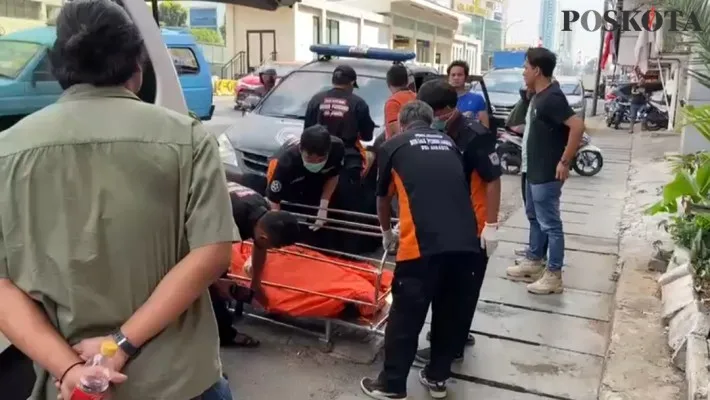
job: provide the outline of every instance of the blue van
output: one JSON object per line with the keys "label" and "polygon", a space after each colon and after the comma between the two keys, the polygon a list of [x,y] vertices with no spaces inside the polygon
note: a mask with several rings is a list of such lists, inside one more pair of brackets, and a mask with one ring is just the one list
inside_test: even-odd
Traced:
{"label": "blue van", "polygon": [[[10,126],[23,117],[55,102],[62,93],[62,89],[51,73],[47,54],[56,39],[56,27],[47,26],[19,31],[0,37],[0,131]],[[181,29],[162,29],[162,37],[172,57],[186,101],[189,110],[203,120],[210,120],[214,112],[212,83],[209,65],[192,35]]]}

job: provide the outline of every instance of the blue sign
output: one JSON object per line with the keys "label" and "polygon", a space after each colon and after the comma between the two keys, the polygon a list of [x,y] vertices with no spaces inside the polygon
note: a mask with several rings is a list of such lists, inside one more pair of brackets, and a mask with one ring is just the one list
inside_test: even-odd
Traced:
{"label": "blue sign", "polygon": [[189,24],[191,28],[201,28],[218,29],[217,14],[217,8],[202,8],[194,7],[189,9],[189,18],[190,22]]}

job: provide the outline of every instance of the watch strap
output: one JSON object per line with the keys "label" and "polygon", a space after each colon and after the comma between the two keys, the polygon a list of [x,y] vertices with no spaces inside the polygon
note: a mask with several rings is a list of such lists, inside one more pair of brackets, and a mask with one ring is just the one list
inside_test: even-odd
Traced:
{"label": "watch strap", "polygon": [[118,331],[112,334],[112,336],[115,341],[117,345],[129,358],[133,358],[139,353],[140,349],[132,344],[130,342],[126,337],[121,331]]}

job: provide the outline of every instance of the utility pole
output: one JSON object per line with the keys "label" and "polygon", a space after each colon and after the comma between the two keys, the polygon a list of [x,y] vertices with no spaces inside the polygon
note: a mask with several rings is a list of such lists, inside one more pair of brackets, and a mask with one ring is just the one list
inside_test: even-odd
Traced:
{"label": "utility pole", "polygon": [[[600,45],[598,55],[597,69],[596,73],[595,82],[594,92],[592,102],[592,116],[597,116],[597,106],[600,93],[599,92],[602,68],[601,64],[606,33],[605,29],[600,29]],[[604,0],[604,15],[607,10],[609,10],[609,5],[610,0]],[[602,28],[604,27],[602,24]]]}

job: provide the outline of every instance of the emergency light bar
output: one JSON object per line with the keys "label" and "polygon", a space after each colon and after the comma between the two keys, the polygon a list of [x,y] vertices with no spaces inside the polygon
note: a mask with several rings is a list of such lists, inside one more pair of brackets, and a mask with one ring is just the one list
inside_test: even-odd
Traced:
{"label": "emergency light bar", "polygon": [[326,45],[310,45],[310,51],[321,57],[328,59],[332,57],[339,57],[358,58],[398,62],[404,62],[416,58],[415,52],[409,52],[384,48],[378,48],[363,46]]}

